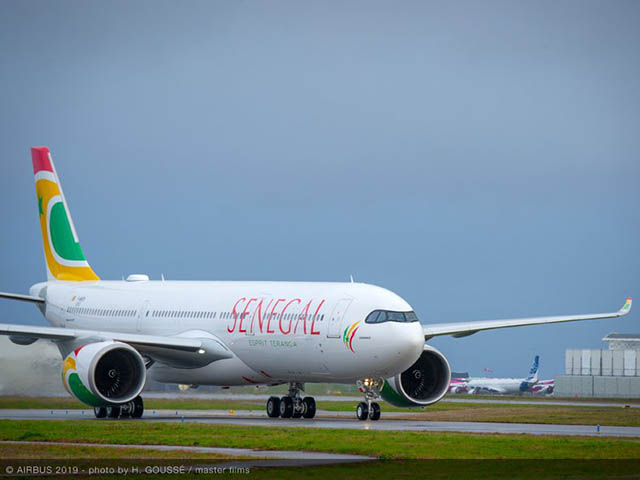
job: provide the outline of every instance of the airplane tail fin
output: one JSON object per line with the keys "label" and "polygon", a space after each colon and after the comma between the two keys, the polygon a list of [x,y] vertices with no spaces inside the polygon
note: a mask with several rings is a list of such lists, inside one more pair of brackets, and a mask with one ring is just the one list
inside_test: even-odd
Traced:
{"label": "airplane tail fin", "polygon": [[76,281],[94,281],[99,279],[87,262],[78,239],[76,231],[49,149],[45,147],[32,147],[31,150],[40,222],[48,279],[53,280]]}
{"label": "airplane tail fin", "polygon": [[539,357],[540,356],[536,355],[533,362],[529,372],[529,376],[527,378],[527,382],[532,382],[534,383],[538,381],[539,358]]}

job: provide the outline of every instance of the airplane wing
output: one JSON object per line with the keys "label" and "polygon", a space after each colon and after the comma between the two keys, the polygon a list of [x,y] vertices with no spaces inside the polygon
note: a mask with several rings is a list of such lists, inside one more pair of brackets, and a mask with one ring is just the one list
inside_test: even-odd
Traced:
{"label": "airplane wing", "polygon": [[631,297],[628,297],[624,305],[618,311],[610,313],[587,314],[581,315],[536,317],[514,319],[492,320],[467,322],[453,323],[444,323],[423,325],[425,341],[435,336],[450,335],[456,338],[468,336],[480,331],[485,330],[504,328],[544,324],[611,318],[616,318],[628,314],[631,309],[632,303]]}
{"label": "airplane wing", "polygon": [[38,297],[28,295],[16,294],[14,293],[0,292],[0,298],[4,298],[14,300],[36,303],[45,303],[45,299]]}
{"label": "airplane wing", "polygon": [[111,340],[129,344],[141,353],[152,359],[175,366],[181,366],[187,368],[193,368],[206,365],[217,360],[234,357],[231,351],[220,341],[205,332],[201,332],[201,336],[166,336],[123,333],[103,331],[32,326],[13,324],[0,324],[0,335],[7,335],[18,344],[28,344],[38,339],[44,339],[56,341],[85,340],[89,343]]}

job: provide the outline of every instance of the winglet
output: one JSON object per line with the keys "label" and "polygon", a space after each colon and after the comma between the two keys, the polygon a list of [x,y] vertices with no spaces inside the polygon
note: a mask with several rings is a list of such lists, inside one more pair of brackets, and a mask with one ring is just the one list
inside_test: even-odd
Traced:
{"label": "winglet", "polygon": [[619,311],[620,315],[625,315],[629,313],[631,309],[632,305],[632,297],[628,297],[625,303],[620,309]]}

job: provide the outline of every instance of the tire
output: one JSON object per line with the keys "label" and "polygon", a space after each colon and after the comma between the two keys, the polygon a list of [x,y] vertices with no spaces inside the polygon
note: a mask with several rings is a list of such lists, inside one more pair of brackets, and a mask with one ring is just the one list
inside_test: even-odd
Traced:
{"label": "tire", "polygon": [[273,396],[268,399],[266,406],[267,413],[268,417],[272,418],[276,418],[280,416],[280,398]]}
{"label": "tire", "polygon": [[363,420],[367,420],[368,416],[368,407],[367,403],[363,402],[360,402],[357,407],[356,409],[356,413],[357,419],[363,421]]}
{"label": "tire", "polygon": [[314,398],[312,397],[306,397],[303,399],[303,403],[306,408],[304,410],[303,417],[309,419],[314,418],[316,413],[316,403]]}
{"label": "tire", "polygon": [[131,413],[131,417],[134,418],[141,418],[143,414],[144,410],[144,403],[142,397],[138,396],[133,401],[133,409]]}
{"label": "tire", "polygon": [[96,418],[105,418],[107,414],[106,408],[104,407],[94,407],[94,414]]}
{"label": "tire", "polygon": [[379,420],[379,419],[381,415],[381,410],[379,404],[375,402],[371,404],[371,408],[369,412],[369,416],[370,420],[375,421]]}
{"label": "tire", "polygon": [[294,403],[294,407],[292,415],[292,418],[301,418],[303,415],[305,408],[305,407],[300,400],[297,401],[301,402],[297,405],[297,409]]}
{"label": "tire", "polygon": [[106,414],[108,418],[115,419],[119,417],[120,415],[120,407],[118,406],[109,406],[107,407],[106,408]]}
{"label": "tire", "polygon": [[134,405],[133,401],[130,401],[120,406],[120,418],[127,418],[131,417],[134,409]]}
{"label": "tire", "polygon": [[293,414],[293,401],[291,397],[285,396],[280,401],[280,406],[279,410],[281,418],[291,418]]}

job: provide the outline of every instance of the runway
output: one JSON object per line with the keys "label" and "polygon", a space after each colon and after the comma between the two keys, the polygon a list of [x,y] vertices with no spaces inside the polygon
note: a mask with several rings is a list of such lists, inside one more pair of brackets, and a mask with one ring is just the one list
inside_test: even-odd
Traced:
{"label": "runway", "polygon": [[[619,408],[626,406],[633,408],[640,408],[640,403],[612,402],[600,401],[596,402],[575,400],[555,400],[548,398],[537,400],[529,400],[525,398],[521,400],[507,399],[502,399],[498,396],[492,399],[480,398],[480,399],[470,396],[463,398],[457,398],[447,397],[439,401],[445,403],[455,403],[472,404],[476,403],[493,404],[526,405],[578,406],[585,407],[614,407]],[[200,393],[190,392],[185,394],[181,393],[166,392],[145,392],[143,397],[147,398],[164,399],[207,400],[252,401],[264,403],[272,395],[264,394],[213,393]],[[355,396],[324,395],[313,396],[317,402],[329,401],[334,402],[359,402],[363,397]]]}
{"label": "runway", "polygon": [[[629,437],[634,438],[640,437],[640,427],[612,426],[601,426],[599,432],[596,425],[568,425],[546,424],[471,422],[442,422],[402,419],[406,414],[395,412],[383,413],[383,418],[378,421],[357,421],[350,412],[332,412],[320,411],[314,420],[269,418],[264,411],[253,411],[245,410],[232,412],[220,410],[148,410],[141,420],[126,420],[133,421],[191,422],[215,424],[272,427],[281,427],[391,431],[483,433],[583,436]],[[0,419],[27,420],[96,420],[91,410],[2,409],[0,413]]]}

